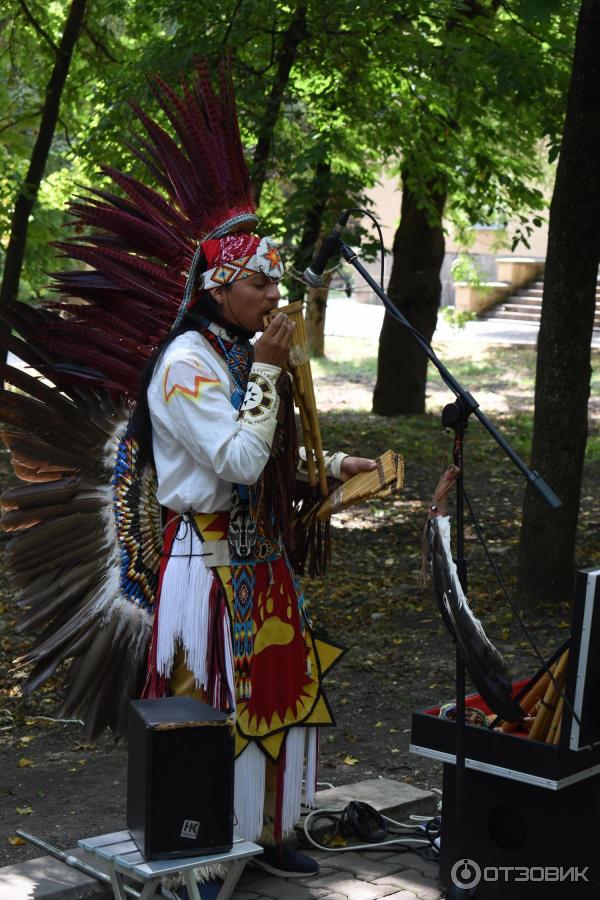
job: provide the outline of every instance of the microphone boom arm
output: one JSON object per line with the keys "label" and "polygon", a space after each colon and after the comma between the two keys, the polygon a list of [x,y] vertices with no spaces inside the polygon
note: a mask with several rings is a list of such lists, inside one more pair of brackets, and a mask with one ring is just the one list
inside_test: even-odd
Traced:
{"label": "microphone boom arm", "polygon": [[[364,267],[360,261],[355,251],[346,244],[337,236],[337,243],[342,256],[363,278],[382,301],[387,312],[410,332],[437,369],[442,379],[464,406],[468,415],[473,413],[526,479],[538,492],[551,509],[557,509],[562,505],[560,500],[540,474],[536,471],[530,469],[481,410],[477,402],[470,392],[464,389],[437,356],[427,340],[406,318],[391,301],[385,292]],[[329,256],[337,251],[335,246]],[[327,241],[333,237],[333,233]]]}

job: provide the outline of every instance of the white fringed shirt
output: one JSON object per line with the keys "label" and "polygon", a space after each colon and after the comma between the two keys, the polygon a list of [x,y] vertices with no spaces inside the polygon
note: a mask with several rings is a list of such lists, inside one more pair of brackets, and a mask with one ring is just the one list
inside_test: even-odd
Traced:
{"label": "white fringed shirt", "polygon": [[[238,414],[231,402],[233,387],[225,361],[199,332],[188,331],[176,338],[167,348],[156,368],[148,389],[148,399],[153,435],[153,449],[158,481],[157,498],[161,505],[178,513],[190,511],[207,513],[230,509],[232,483],[252,485],[258,480],[268,460],[276,426],[279,398],[276,391],[276,382],[281,371],[279,367],[263,363],[253,363],[244,400]],[[330,475],[339,479],[341,462],[346,454],[326,455],[325,463]],[[227,341],[232,337],[223,329],[213,324],[210,329]],[[299,468],[302,476],[302,461]]]}

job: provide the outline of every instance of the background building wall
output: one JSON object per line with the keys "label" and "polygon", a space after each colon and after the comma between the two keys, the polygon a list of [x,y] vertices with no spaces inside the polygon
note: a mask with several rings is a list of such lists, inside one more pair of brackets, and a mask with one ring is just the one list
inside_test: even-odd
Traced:
{"label": "background building wall", "polygon": [[[441,306],[454,305],[454,292],[451,270],[453,262],[462,251],[468,253],[476,266],[484,275],[485,280],[497,280],[495,260],[499,256],[512,256],[545,259],[548,235],[548,223],[543,221],[542,226],[534,229],[529,239],[529,249],[521,243],[515,250],[511,249],[512,239],[517,229],[517,223],[509,223],[506,229],[499,227],[477,226],[473,228],[474,242],[469,248],[463,247],[455,241],[451,223],[447,223],[446,252],[441,272],[442,290]],[[385,268],[385,287],[387,288],[392,261],[391,250],[395,233],[399,220],[402,195],[397,178],[383,177],[379,184],[369,191],[369,196],[373,203],[372,211],[380,221],[386,253]],[[380,303],[379,299],[357,276],[354,280],[353,298],[361,302]],[[364,263],[369,272],[378,280],[380,272],[380,261]],[[337,277],[331,286],[334,293],[344,289],[343,281]]]}

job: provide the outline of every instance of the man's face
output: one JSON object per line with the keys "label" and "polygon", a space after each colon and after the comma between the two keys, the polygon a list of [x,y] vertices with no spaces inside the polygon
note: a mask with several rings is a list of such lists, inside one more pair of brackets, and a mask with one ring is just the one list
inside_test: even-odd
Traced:
{"label": "man's face", "polygon": [[261,272],[256,274],[233,282],[228,290],[221,288],[216,288],[211,291],[220,308],[222,316],[226,321],[239,326],[250,332],[264,331],[263,319],[269,312],[277,306],[280,296],[278,285]]}

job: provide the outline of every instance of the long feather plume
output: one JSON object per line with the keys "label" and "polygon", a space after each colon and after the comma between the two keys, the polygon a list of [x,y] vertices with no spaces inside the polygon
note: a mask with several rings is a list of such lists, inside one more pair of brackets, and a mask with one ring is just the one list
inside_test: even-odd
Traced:
{"label": "long feather plume", "polygon": [[0,366],[7,389],[0,391],[0,436],[10,451],[14,471],[22,483],[5,491],[1,501],[7,569],[24,615],[18,630],[39,633],[36,642],[16,663],[30,668],[23,690],[31,692],[64,668],[63,710],[84,717],[91,737],[110,726],[117,737],[126,733],[129,700],[141,694],[152,625],[156,571],[136,549],[136,530],[151,537],[153,561],[161,555],[161,525],[152,473],[136,481],[136,444],[125,428],[130,402],[137,394],[145,361],[171,328],[182,300],[190,266],[199,242],[216,229],[251,228],[256,221],[253,194],[240,137],[229,69],[223,64],[216,89],[201,64],[180,91],[157,78],[153,87],[161,123],[132,102],[140,133],[127,142],[136,164],[146,169],[147,178],[102,165],[103,184],[81,189],[70,206],[72,236],[55,244],[61,257],[79,265],[52,274],[54,299],[41,309],[17,302],[0,313],[6,326],[0,344],[22,361],[16,367]]}

